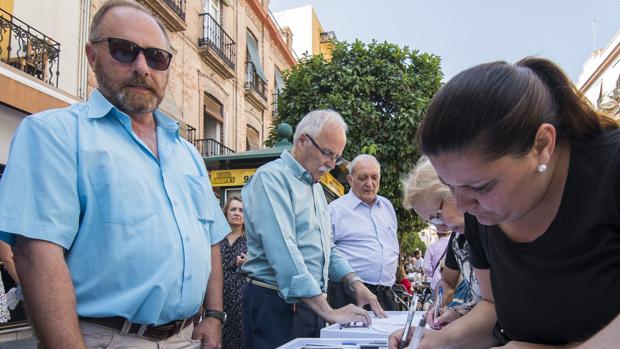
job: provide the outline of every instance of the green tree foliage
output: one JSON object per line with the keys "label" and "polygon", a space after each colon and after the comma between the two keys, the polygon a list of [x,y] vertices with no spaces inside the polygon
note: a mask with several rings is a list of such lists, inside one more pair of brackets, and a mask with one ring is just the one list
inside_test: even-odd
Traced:
{"label": "green tree foliage", "polygon": [[415,143],[415,132],[432,97],[441,85],[440,57],[431,54],[423,53],[393,44],[373,42],[367,45],[358,41],[351,44],[336,41],[331,62],[320,56],[304,56],[298,64],[284,74],[285,86],[279,96],[278,115],[274,121],[267,144],[275,141],[275,127],[283,121],[295,126],[305,114],[314,109],[331,108],[341,113],[349,127],[348,141],[343,155],[349,160],[362,152],[375,155],[382,165],[381,194],[391,200],[396,210],[399,223],[399,240],[401,244],[401,254],[409,256],[416,247],[423,251],[425,247],[416,233],[426,225],[413,214],[404,209],[401,204],[403,191],[401,180],[414,165],[419,156]]}

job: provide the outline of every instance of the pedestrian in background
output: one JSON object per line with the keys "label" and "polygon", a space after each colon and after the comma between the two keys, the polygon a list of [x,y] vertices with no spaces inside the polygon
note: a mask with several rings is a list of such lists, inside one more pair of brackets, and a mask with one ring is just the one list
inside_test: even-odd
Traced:
{"label": "pedestrian in background", "polygon": [[231,232],[219,244],[222,257],[224,281],[224,289],[223,293],[224,305],[224,311],[227,315],[227,318],[223,325],[222,332],[222,349],[234,349],[243,348],[242,307],[242,293],[245,282],[245,275],[240,270],[240,268],[246,260],[247,246],[244,223],[243,204],[241,198],[234,196],[227,199],[226,203],[223,209],[224,214],[231,228]]}

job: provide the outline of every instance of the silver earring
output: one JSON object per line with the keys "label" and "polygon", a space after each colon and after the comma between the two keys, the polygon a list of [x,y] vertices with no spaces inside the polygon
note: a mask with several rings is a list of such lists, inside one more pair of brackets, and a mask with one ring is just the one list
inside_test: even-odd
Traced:
{"label": "silver earring", "polygon": [[537,167],[537,171],[540,173],[542,173],[546,171],[547,169],[547,165],[545,164],[539,164]]}

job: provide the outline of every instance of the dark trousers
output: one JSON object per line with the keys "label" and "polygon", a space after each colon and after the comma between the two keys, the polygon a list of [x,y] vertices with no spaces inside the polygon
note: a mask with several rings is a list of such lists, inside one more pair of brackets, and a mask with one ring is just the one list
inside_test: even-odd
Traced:
{"label": "dark trousers", "polygon": [[276,291],[247,283],[243,292],[243,330],[245,345],[245,349],[271,349],[276,348],[298,337],[319,337],[321,328],[325,327],[325,322],[304,303],[287,304]]}
{"label": "dark trousers", "polygon": [[[357,304],[355,299],[353,299],[345,289],[346,285],[342,283],[330,281],[328,285],[328,302],[332,308],[339,308],[349,304]],[[386,311],[394,311],[398,310],[394,293],[391,287],[378,285],[364,284],[372,293],[376,295],[381,306]],[[367,306],[365,306],[366,311],[371,309]]]}

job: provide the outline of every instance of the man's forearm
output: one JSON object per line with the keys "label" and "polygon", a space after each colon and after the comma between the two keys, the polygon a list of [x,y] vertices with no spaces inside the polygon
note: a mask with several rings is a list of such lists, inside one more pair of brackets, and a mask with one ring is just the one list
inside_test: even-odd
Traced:
{"label": "man's forearm", "polygon": [[205,308],[214,310],[223,311],[223,272],[221,256],[219,245],[216,244],[211,247],[211,272],[209,278],[204,302]]}
{"label": "man's forearm", "polygon": [[16,267],[20,277],[26,303],[38,337],[45,348],[86,348],[80,332],[76,308],[75,293],[69,272],[65,261],[63,248],[55,244],[44,241],[18,237],[15,252]]}
{"label": "man's forearm", "polygon": [[334,323],[333,313],[334,309],[329,305],[326,298],[322,294],[313,297],[307,298],[302,298],[302,301],[307,305],[320,317],[324,320],[330,323]]}

